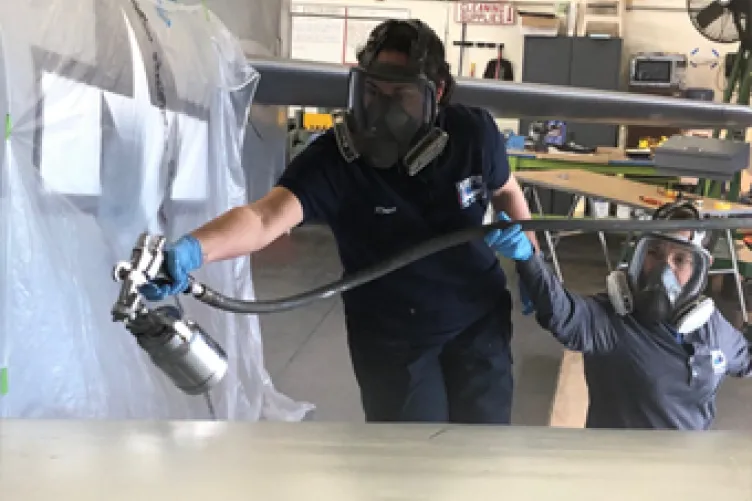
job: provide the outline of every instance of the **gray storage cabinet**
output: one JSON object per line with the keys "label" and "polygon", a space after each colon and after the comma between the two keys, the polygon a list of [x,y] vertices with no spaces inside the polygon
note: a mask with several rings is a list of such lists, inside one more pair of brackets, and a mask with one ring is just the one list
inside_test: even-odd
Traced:
{"label": "gray storage cabinet", "polygon": [[[621,38],[599,39],[584,37],[556,37],[526,36],[524,43],[522,81],[526,82],[557,85],[566,85],[603,90],[619,90],[621,83],[621,67],[623,42]],[[618,139],[618,126],[566,122],[568,138],[583,146],[616,146]],[[543,207],[546,212],[565,215],[570,206],[570,196],[552,193],[548,190],[539,190]],[[531,120],[521,120],[519,132],[526,136]]]}

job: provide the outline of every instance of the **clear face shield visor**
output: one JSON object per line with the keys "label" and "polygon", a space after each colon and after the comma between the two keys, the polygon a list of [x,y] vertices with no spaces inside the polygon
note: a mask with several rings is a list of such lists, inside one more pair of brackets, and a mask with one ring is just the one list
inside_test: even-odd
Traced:
{"label": "clear face shield visor", "polygon": [[[642,237],[638,242],[627,272],[629,284],[637,300],[641,296],[647,301],[663,303],[664,308],[670,308],[664,314],[672,316],[701,295],[707,283],[707,276],[710,264],[710,254],[695,242],[696,238],[688,238],[680,234],[657,234],[651,233]],[[651,310],[661,305],[651,303]]]}
{"label": "clear face shield visor", "polygon": [[406,67],[381,63],[373,63],[367,71],[360,68],[353,68],[350,74],[348,94],[348,107],[353,115],[356,128],[363,133],[376,133],[400,136],[394,139],[411,142],[415,137],[404,137],[404,134],[415,134],[433,126],[437,112],[436,93],[434,84],[421,75],[417,75]]}

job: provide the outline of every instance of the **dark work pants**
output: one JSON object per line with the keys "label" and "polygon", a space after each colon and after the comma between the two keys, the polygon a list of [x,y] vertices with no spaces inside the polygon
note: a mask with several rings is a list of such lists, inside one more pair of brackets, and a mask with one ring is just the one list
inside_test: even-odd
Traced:
{"label": "dark work pants", "polygon": [[444,422],[478,424],[510,424],[513,389],[512,360],[510,347],[511,331],[511,304],[503,308],[492,312],[449,339],[441,343],[417,344],[407,332],[401,337],[397,332],[382,336],[370,330],[348,326],[348,340],[355,376],[360,387],[362,402],[367,422]]}

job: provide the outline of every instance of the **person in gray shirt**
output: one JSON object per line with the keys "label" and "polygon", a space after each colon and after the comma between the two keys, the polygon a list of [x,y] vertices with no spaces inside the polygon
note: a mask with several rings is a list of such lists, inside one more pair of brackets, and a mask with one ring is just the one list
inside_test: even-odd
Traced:
{"label": "person in gray shirt", "polygon": [[[702,245],[704,234],[690,231],[668,234],[645,233],[637,242],[626,270],[612,272],[607,278],[607,292],[590,296],[582,296],[567,290],[533,248],[517,224],[505,230],[493,232],[486,237],[486,242],[500,255],[515,260],[519,278],[535,308],[537,322],[568,349],[583,353],[585,372],[590,402],[585,425],[589,428],[610,428],[704,430],[711,427],[716,413],[715,395],[725,376],[752,377],[752,344],[717,311],[712,300],[703,295],[712,258]],[[699,218],[698,211],[690,202],[666,205],[657,210],[654,218],[677,219]],[[499,219],[508,219],[502,212]]]}

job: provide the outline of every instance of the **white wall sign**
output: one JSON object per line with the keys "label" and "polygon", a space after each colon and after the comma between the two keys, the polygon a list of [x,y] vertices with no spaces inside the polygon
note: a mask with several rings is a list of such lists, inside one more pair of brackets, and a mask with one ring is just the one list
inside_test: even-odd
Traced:
{"label": "white wall sign", "polygon": [[385,8],[351,7],[347,7],[347,17],[362,18],[389,19],[409,19],[409,10],[400,8]]}
{"label": "white wall sign", "polygon": [[291,14],[294,15],[336,16],[346,16],[347,6],[314,4],[308,3],[295,3],[291,5]]}
{"label": "white wall sign", "polygon": [[458,23],[495,25],[513,25],[516,21],[516,13],[514,8],[511,4],[502,2],[458,2],[456,6],[455,19]]}
{"label": "white wall sign", "polygon": [[356,53],[367,41],[372,30],[386,19],[409,19],[410,11],[406,9],[361,9],[348,6],[346,27],[344,60],[344,64],[357,64]]}
{"label": "white wall sign", "polygon": [[307,3],[293,3],[292,8],[292,37],[291,58],[298,59],[343,64],[356,64],[356,51],[365,44],[372,29],[386,19],[409,19],[410,9],[393,8],[322,5]]}
{"label": "white wall sign", "polygon": [[300,16],[292,16],[292,29],[291,58],[296,59],[338,64],[342,64],[345,39],[345,18],[334,17]]}

